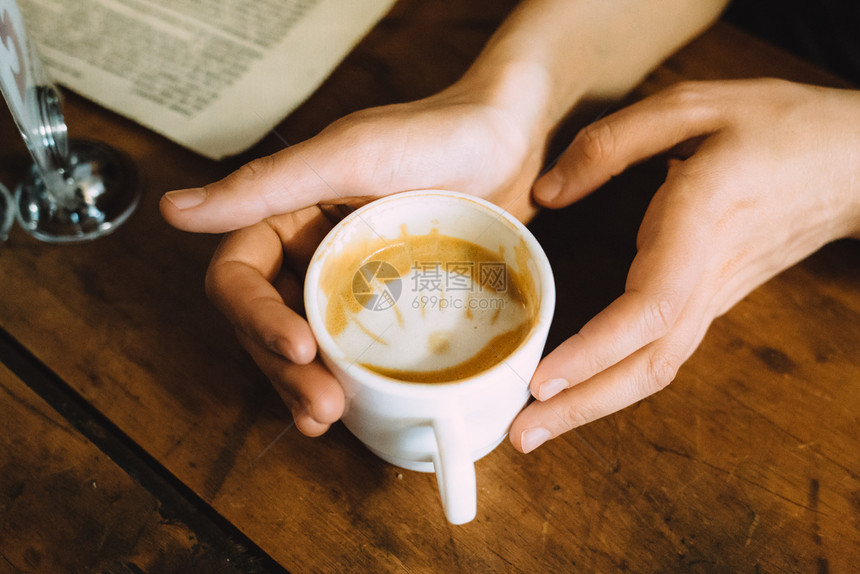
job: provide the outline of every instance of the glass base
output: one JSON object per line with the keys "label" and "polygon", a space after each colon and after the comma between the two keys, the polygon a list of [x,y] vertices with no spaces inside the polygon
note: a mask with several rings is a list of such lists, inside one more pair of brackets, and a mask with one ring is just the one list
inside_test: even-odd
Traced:
{"label": "glass base", "polygon": [[12,196],[6,188],[0,183],[0,243],[6,240],[14,219],[14,204]]}
{"label": "glass base", "polygon": [[48,184],[34,165],[16,191],[17,218],[20,225],[33,236],[42,241],[54,243],[84,242],[109,234],[124,222],[136,208],[140,195],[140,188],[136,172],[130,160],[124,155],[103,143],[75,139],[69,143],[69,164],[64,173],[46,174],[51,180]]}

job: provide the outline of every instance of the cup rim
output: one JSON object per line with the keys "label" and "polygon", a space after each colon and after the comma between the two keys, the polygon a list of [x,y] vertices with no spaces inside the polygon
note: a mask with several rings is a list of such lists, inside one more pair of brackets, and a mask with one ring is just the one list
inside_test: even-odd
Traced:
{"label": "cup rim", "polygon": [[324,348],[329,357],[352,376],[361,380],[361,384],[397,394],[431,393],[436,396],[443,388],[455,388],[475,387],[493,383],[489,374],[505,366],[506,359],[469,377],[455,380],[429,383],[397,380],[367,368],[356,362],[341,361],[337,358],[340,348],[326,328],[318,308],[319,291],[317,287],[325,254],[325,247],[331,243],[349,226],[353,225],[368,211],[375,210],[381,205],[393,202],[410,201],[420,197],[434,197],[469,202],[497,217],[513,228],[525,243],[541,274],[540,302],[536,320],[529,333],[517,347],[507,355],[508,359],[523,352],[536,330],[549,327],[555,309],[555,284],[548,258],[537,240],[526,226],[503,208],[484,199],[456,191],[432,189],[394,193],[370,202],[352,212],[334,226],[319,244],[308,265],[304,288],[304,301],[306,317],[316,341],[319,355]]}

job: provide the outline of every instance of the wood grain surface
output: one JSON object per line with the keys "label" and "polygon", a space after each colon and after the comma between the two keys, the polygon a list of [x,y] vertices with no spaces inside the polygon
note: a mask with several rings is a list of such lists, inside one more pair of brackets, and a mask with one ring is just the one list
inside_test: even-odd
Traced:
{"label": "wood grain surface", "polygon": [[[58,247],[36,242],[17,228],[0,248],[0,327],[77,396],[282,567],[291,572],[541,572],[680,571],[849,572],[860,562],[860,459],[857,434],[860,413],[860,251],[856,242],[838,242],[765,284],[713,324],[702,345],[668,389],[617,414],[570,433],[524,457],[506,443],[477,463],[478,517],[470,524],[455,527],[444,521],[434,476],[397,469],[374,457],[338,423],[320,439],[301,437],[270,385],[236,343],[231,328],[205,299],[202,275],[219,238],[174,231],[159,218],[156,205],[162,192],[215,180],[249,159],[304,139],[351,110],[425,96],[457,78],[514,2],[401,1],[307,103],[246,155],[219,163],[205,160],[71,93],[66,100],[71,136],[105,140],[130,155],[146,181],[140,209],[115,234],[91,243]],[[657,160],[633,168],[569,210],[541,213],[531,226],[550,256],[558,280],[559,304],[550,344],[561,342],[622,291],[639,221],[664,172]],[[656,70],[630,98],[638,98],[679,80],[771,76],[835,85],[839,82],[727,26],[718,25]],[[45,410],[14,377],[2,371],[3,417],[0,428],[25,434],[30,449],[67,450],[71,475],[94,462],[102,471],[111,465],[57,421],[31,412]],[[78,492],[64,506],[32,502],[30,530],[0,519],[0,537],[59,560],[67,538],[40,534],[52,524],[74,524],[78,506],[91,504]],[[186,529],[164,535],[153,500],[139,492],[134,503],[101,501],[103,518],[79,527],[98,534],[121,514],[176,547],[173,560],[187,559]],[[0,181],[12,186],[28,161],[9,118],[0,119]],[[53,472],[4,438],[0,443],[0,468],[30,463],[30,478]],[[113,491],[134,491],[134,485],[117,474]]]}
{"label": "wood grain surface", "polygon": [[4,366],[0,365],[0,512],[3,518],[0,530],[0,572],[97,572],[105,574],[133,574],[141,572],[219,572],[230,573],[262,571],[261,565],[245,554],[239,545],[215,546],[201,536],[178,516],[176,509],[158,499],[120,468],[31,389]]}

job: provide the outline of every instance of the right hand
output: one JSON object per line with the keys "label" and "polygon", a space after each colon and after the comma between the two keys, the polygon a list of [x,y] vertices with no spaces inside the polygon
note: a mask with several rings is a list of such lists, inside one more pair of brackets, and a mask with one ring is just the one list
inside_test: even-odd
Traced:
{"label": "right hand", "polygon": [[527,221],[534,213],[529,190],[542,161],[544,133],[536,133],[533,118],[517,117],[520,112],[474,100],[469,94],[450,90],[424,100],[361,111],[339,120],[313,138],[265,158],[255,160],[224,179],[201,188],[167,193],[159,206],[168,222],[181,229],[200,232],[229,232],[211,261],[206,281],[208,295],[236,329],[239,341],[266,375],[291,410],[298,430],[309,436],[321,435],[344,411],[343,389],[316,356],[316,342],[303,316],[302,284],[307,264],[320,241],[335,222],[317,204],[358,205],[384,195],[406,190],[439,189],[459,191],[487,198]]}
{"label": "right hand", "polygon": [[536,399],[514,421],[509,438],[523,453],[562,433],[622,409],[667,386],[700,343],[712,321],[760,285],[837,238],[860,236],[860,91],[838,90],[767,79],[681,83],[621,110],[581,131],[555,167],[535,185],[534,194],[548,208],[562,208],[585,196],[634,163],[668,151],[672,157],[666,179],[652,198],[636,237],[637,252],[630,266],[624,293],[541,361],[530,384]]}

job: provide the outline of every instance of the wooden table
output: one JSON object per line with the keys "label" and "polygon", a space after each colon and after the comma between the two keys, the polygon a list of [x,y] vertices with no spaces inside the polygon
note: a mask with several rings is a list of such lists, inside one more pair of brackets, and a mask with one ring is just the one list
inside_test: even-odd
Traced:
{"label": "wooden table", "polygon": [[[244,156],[215,164],[79,97],[68,95],[67,114],[72,136],[105,140],[131,155],[146,181],[143,201],[135,215],[114,235],[83,245],[55,246],[40,243],[16,228],[0,254],[0,572],[455,572],[678,571],[849,572],[860,562],[860,245],[837,242],[758,289],[713,324],[705,340],[668,389],[621,412],[576,430],[524,457],[505,443],[477,464],[478,516],[470,525],[450,526],[442,514],[434,476],[394,468],[373,456],[339,424],[322,438],[308,439],[290,428],[290,413],[236,342],[231,329],[203,296],[203,274],[218,238],[175,231],[160,219],[156,205],[163,191],[214,181],[247,160],[308,137],[353,109],[425,96],[457,78],[514,2],[426,2],[403,0],[308,102]],[[664,173],[660,161],[635,167],[575,207],[538,216],[532,226],[553,260],[561,299],[549,344],[558,344],[621,292],[644,208]],[[774,76],[830,84],[839,82],[727,26],[719,25],[666,62],[633,94],[635,99],[681,79]],[[0,181],[12,186],[29,161],[9,117],[0,119]]]}

